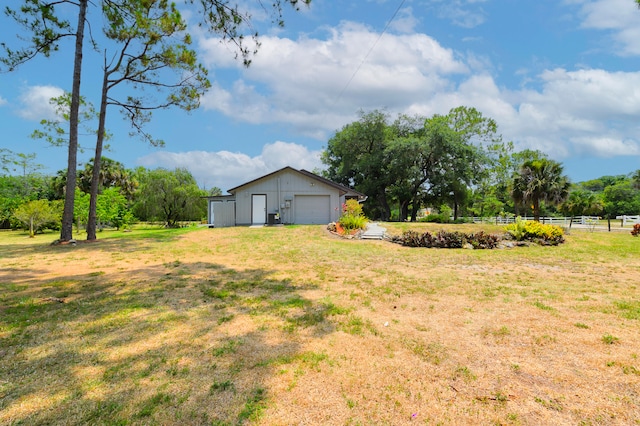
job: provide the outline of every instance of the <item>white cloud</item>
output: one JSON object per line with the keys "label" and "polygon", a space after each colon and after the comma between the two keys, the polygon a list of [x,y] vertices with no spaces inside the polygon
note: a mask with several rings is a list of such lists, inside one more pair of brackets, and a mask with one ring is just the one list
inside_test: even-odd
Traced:
{"label": "white cloud", "polygon": [[474,75],[462,82],[453,90],[440,92],[427,101],[413,103],[410,108],[411,113],[427,116],[444,112],[459,105],[474,106],[486,116],[495,119],[505,140],[512,140],[520,148],[540,149],[559,161],[576,154],[603,157],[640,154],[640,124],[637,119],[640,115],[640,73],[609,72],[602,70],[587,70],[569,71],[562,69],[546,70],[536,78],[542,85],[540,90],[527,89],[512,91],[497,86],[489,74]]}
{"label": "white cloud", "polygon": [[[598,156],[637,155],[640,149],[640,124],[636,121],[640,114],[640,72],[614,72],[603,69],[548,69],[537,75],[529,74],[528,70],[517,70],[523,84],[519,89],[500,87],[494,77],[495,68],[487,57],[470,52],[463,55],[446,48],[426,34],[385,34],[382,38],[365,25],[343,21],[337,28],[328,28],[326,39],[302,37],[295,40],[273,36],[263,37],[260,54],[248,70],[235,63],[217,69],[221,75],[233,71],[236,80],[226,85],[221,78],[203,99],[203,108],[218,111],[236,120],[254,124],[283,124],[302,134],[326,141],[334,131],[357,119],[357,111],[384,108],[392,115],[403,113],[431,116],[461,105],[473,107],[497,121],[505,140],[513,140],[519,148],[539,149],[559,160],[578,154]],[[228,57],[228,53],[217,43],[207,45],[206,53],[213,63],[220,57]],[[601,1],[587,2],[583,0],[582,7],[600,5]],[[603,17],[600,25],[612,25],[613,20]],[[375,47],[365,60],[367,53],[376,42]]]}
{"label": "white cloud", "polygon": [[7,100],[2,97],[1,95],[0,97],[0,106],[2,106],[6,104],[7,104]]}
{"label": "white cloud", "polygon": [[160,167],[171,169],[179,167],[187,168],[194,176],[199,183],[209,188],[216,186],[222,189],[224,194],[226,190],[266,174],[287,166],[311,171],[322,166],[319,151],[310,151],[305,147],[298,144],[278,141],[273,143],[265,145],[260,155],[252,157],[245,154],[226,151],[211,152],[205,151],[171,152],[163,151],[156,152],[138,159],[138,164],[149,168]]}
{"label": "white cloud", "polygon": [[487,0],[449,0],[445,1],[439,0],[432,0],[432,2],[439,5],[437,14],[440,18],[450,20],[454,25],[466,28],[473,28],[483,24],[486,20],[486,14],[482,8],[474,5],[485,2]]}
{"label": "white cloud", "polygon": [[640,55],[640,22],[640,12],[635,1],[629,0],[596,0],[582,3],[581,14],[583,17],[582,27],[589,29],[607,30],[611,32],[610,36],[613,41],[613,47],[609,41],[602,47],[608,50],[614,49],[616,53],[622,56],[635,56]]}
{"label": "white cloud", "polygon": [[638,155],[640,151],[640,140],[637,135],[640,128],[636,120],[640,113],[640,72],[630,73],[618,72],[614,73],[601,70],[587,70],[569,71],[562,69],[544,71],[539,77],[543,84],[541,91],[523,90],[509,95],[517,112],[504,120],[499,117],[495,117],[503,126],[503,130],[517,141],[523,143],[525,147],[540,149],[559,159],[575,154],[584,154],[605,157],[620,155]]}
{"label": "white cloud", "polygon": [[542,73],[541,78],[545,83],[543,94],[549,103],[560,104],[558,107],[586,117],[600,120],[627,117],[635,120],[640,114],[640,72],[610,72],[603,70],[589,70],[567,71],[563,69],[556,69]]}
{"label": "white cloud", "polygon": [[51,119],[56,118],[55,109],[50,102],[51,98],[61,96],[64,92],[60,87],[48,86],[33,86],[29,87],[20,95],[19,99],[22,106],[18,111],[19,116],[25,119],[39,121],[43,119]]}
{"label": "white cloud", "polygon": [[263,36],[260,52],[250,68],[244,69],[229,60],[229,51],[215,39],[201,41],[206,63],[221,67],[230,67],[238,70],[243,77],[225,88],[220,80],[202,99],[202,106],[206,109],[216,110],[236,119],[256,124],[277,122],[291,125],[304,134],[324,138],[331,132],[352,120],[359,109],[387,108],[397,111],[413,100],[429,98],[451,85],[448,79],[451,75],[468,73],[469,69],[451,49],[447,49],[425,34],[385,35],[379,39],[379,34],[360,24],[344,21],[336,28],[329,28],[327,40],[303,37],[294,40],[272,36]]}
{"label": "white cloud", "polygon": [[390,29],[394,30],[401,33],[413,33],[416,26],[418,25],[419,21],[414,15],[412,7],[407,7],[400,10],[394,19],[389,25]]}
{"label": "white cloud", "polygon": [[601,157],[632,156],[640,155],[640,146],[637,141],[628,140],[607,136],[595,136],[583,136],[572,139],[576,146],[583,148],[583,150],[576,153],[580,154],[585,153]]}

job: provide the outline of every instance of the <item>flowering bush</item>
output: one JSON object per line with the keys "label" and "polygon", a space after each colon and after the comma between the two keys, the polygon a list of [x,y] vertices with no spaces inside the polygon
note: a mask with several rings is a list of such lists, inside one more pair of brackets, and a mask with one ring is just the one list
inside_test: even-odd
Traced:
{"label": "flowering bush", "polygon": [[345,202],[342,207],[342,214],[338,221],[339,224],[346,233],[350,233],[354,230],[364,229],[366,227],[367,221],[362,210],[362,207],[357,200],[352,199]]}
{"label": "flowering bush", "polygon": [[516,223],[506,226],[506,230],[515,240],[520,241],[526,240],[548,245],[557,245],[564,242],[564,232],[561,227],[554,225],[544,224],[534,221],[523,221],[519,218],[517,218]]}

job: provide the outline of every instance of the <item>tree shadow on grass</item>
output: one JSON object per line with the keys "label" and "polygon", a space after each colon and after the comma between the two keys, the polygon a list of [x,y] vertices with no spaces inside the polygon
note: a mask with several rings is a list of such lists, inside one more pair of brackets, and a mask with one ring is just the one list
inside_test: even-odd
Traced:
{"label": "tree shadow on grass", "polygon": [[55,245],[51,244],[56,240],[56,235],[50,234],[38,235],[33,239],[28,239],[28,234],[24,234],[24,239],[29,243],[12,243],[15,239],[23,238],[22,234],[0,239],[0,259],[7,259],[22,258],[26,256],[36,256],[45,257],[49,254],[58,254],[67,252],[82,251],[88,253],[107,250],[115,250],[127,252],[143,250],[158,242],[169,242],[177,240],[190,230],[175,232],[162,228],[155,229],[141,230],[122,236],[111,236],[107,238],[99,238],[95,241],[79,240],[72,244],[67,243]]}
{"label": "tree shadow on grass", "polygon": [[0,310],[0,423],[63,424],[239,424],[259,417],[269,400],[269,383],[275,373],[290,365],[302,365],[309,359],[322,359],[322,355],[303,352],[295,336],[300,333],[323,335],[336,331],[331,316],[341,314],[334,306],[311,301],[301,294],[308,286],[287,280],[273,279],[271,271],[258,269],[241,271],[213,263],[176,263],[128,271],[61,276],[43,281],[26,274],[3,284]]}

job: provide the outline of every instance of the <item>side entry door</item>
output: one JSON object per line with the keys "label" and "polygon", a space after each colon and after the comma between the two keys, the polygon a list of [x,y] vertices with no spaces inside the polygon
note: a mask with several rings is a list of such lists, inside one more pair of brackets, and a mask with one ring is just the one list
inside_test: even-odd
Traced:
{"label": "side entry door", "polygon": [[267,216],[266,209],[266,195],[262,194],[252,194],[252,225],[265,225]]}

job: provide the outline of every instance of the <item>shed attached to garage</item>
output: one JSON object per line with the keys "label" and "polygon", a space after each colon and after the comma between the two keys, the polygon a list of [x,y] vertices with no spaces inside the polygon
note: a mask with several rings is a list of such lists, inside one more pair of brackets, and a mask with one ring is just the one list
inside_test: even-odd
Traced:
{"label": "shed attached to garage", "polygon": [[218,227],[275,224],[327,224],[339,219],[342,206],[347,199],[366,200],[366,195],[307,171],[286,167],[228,190],[231,195],[226,196],[208,197],[208,222],[210,226]]}

